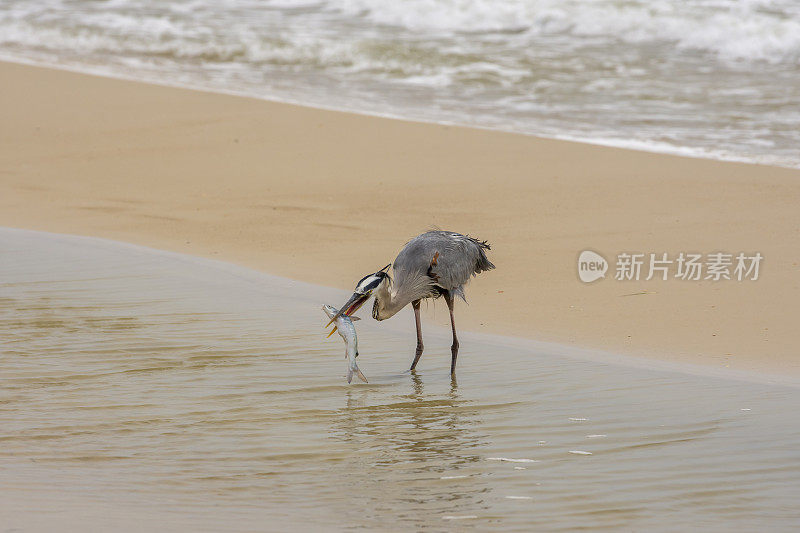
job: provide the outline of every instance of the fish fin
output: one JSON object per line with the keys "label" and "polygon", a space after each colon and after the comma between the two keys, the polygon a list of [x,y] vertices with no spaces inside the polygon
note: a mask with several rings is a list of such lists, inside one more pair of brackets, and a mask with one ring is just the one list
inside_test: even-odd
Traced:
{"label": "fish fin", "polygon": [[334,334],[337,330],[337,328],[335,325],[334,327],[331,331],[327,336],[327,338],[328,338]]}
{"label": "fish fin", "polygon": [[358,317],[354,316],[350,316],[348,317],[352,320],[350,321],[355,321],[362,320]]}
{"label": "fish fin", "polygon": [[358,376],[363,382],[368,383],[368,381],[367,379],[360,370],[361,369],[356,369],[357,374]]}

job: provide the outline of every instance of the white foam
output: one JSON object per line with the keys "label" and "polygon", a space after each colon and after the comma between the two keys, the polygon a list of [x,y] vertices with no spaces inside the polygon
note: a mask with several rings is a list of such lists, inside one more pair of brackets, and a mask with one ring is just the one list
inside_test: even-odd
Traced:
{"label": "white foam", "polygon": [[789,0],[756,1],[722,0],[632,0],[627,2],[564,0],[451,0],[445,1],[417,0],[389,3],[379,0],[340,0],[328,2],[330,6],[352,16],[362,16],[376,23],[400,27],[409,30],[449,34],[463,32],[521,32],[535,36],[568,34],[576,38],[604,38],[638,44],[670,42],[680,49],[703,50],[729,60],[763,60],[773,62],[794,62],[800,55],[800,10],[797,4]]}
{"label": "white foam", "polygon": [[[144,10],[135,1],[108,2],[103,10],[75,9],[73,4],[63,1],[32,3],[19,0],[0,7],[0,43],[63,46],[84,51],[110,45],[120,49],[146,47],[151,50],[178,54],[223,53],[247,54],[267,42],[275,52],[295,49],[294,54],[319,55],[323,61],[337,55],[331,48],[349,41],[347,34],[334,38],[325,38],[332,18],[348,22],[349,27],[376,23],[429,34],[431,38],[443,35],[507,33],[501,40],[513,46],[529,46],[529,40],[546,36],[570,36],[575,42],[603,39],[611,43],[622,41],[637,45],[668,43],[678,50],[701,50],[725,60],[796,64],[800,57],[800,4],[791,0],[632,0],[627,2],[567,0],[411,0],[400,2],[369,0],[271,1],[269,10],[254,6],[231,13],[225,3],[200,0],[187,4],[175,1],[161,4],[158,9]],[[297,28],[289,24],[280,9],[294,10],[298,8],[308,10]],[[281,27],[280,39],[265,40],[259,29],[265,26]],[[52,25],[53,13],[60,14],[61,25]]]}
{"label": "white foam", "polygon": [[[381,0],[276,0],[263,3],[243,3],[230,0],[168,0],[144,9],[137,0],[112,0],[98,10],[89,2],[9,0],[0,4],[0,57],[116,76],[337,109],[445,123],[456,123],[618,147],[696,157],[800,167],[796,148],[800,135],[793,126],[800,120],[800,108],[792,94],[779,89],[800,84],[800,3],[790,0],[504,0],[409,0],[394,3]],[[719,83],[695,82],[700,69]],[[779,84],[766,84],[778,67],[783,73]],[[675,80],[664,79],[663,69],[675,72]],[[741,75],[726,79],[733,69]],[[547,75],[550,70],[569,75]]]}
{"label": "white foam", "polygon": [[592,452],[585,451],[581,450],[570,450],[569,453],[579,455],[592,455]]}

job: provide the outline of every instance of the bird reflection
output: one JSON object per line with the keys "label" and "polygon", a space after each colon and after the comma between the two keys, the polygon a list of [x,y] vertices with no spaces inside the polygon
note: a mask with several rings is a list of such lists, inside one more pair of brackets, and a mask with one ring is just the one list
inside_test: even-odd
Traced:
{"label": "bird reflection", "polygon": [[397,388],[348,387],[345,393],[345,406],[334,418],[331,437],[346,444],[354,453],[341,464],[343,478],[349,490],[371,501],[371,505],[385,509],[407,510],[410,503],[420,512],[406,518],[414,523],[421,522],[444,513],[474,511],[481,507],[482,495],[489,490],[482,477],[470,475],[478,471],[479,447],[487,444],[487,438],[478,431],[482,424],[478,409],[460,397],[457,384],[453,377],[444,393],[433,392],[447,383],[440,379],[426,384],[420,374],[411,371],[410,380],[401,382],[403,387],[410,385],[406,392],[397,394]]}
{"label": "bird reflection", "polygon": [[[419,401],[423,395],[424,389],[424,384],[420,374],[417,373],[416,370],[412,370],[410,373],[412,383],[413,393],[409,396]],[[456,375],[450,375],[450,388],[448,396],[449,399],[455,402],[459,398],[458,391],[458,385]]]}
{"label": "bird reflection", "polygon": [[414,370],[410,371],[413,390],[413,395],[415,399],[419,399],[423,395],[424,391],[424,384],[420,375]]}

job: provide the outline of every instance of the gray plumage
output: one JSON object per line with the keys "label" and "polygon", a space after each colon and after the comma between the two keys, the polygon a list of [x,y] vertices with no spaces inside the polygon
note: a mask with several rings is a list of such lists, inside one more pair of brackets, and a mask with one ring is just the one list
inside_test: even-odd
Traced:
{"label": "gray plumage", "polygon": [[[363,277],[357,284],[352,296],[331,319],[331,323],[341,314],[349,316],[358,310],[370,297],[374,296],[372,318],[381,321],[390,318],[410,303],[414,309],[417,337],[417,347],[410,371],[414,371],[423,351],[420,311],[421,299],[444,297],[449,310],[453,339],[451,350],[451,374],[454,375],[459,346],[454,319],[454,300],[457,295],[465,300],[464,286],[474,275],[496,268],[485,254],[490,248],[489,243],[450,231],[432,230],[411,239],[402,249],[393,263],[374,273]],[[391,277],[387,272],[389,266],[393,267]]]}
{"label": "gray plumage", "polygon": [[490,249],[490,244],[459,233],[437,230],[431,230],[410,240],[400,252],[393,263],[394,285],[398,291],[404,293],[402,299],[408,302],[422,298],[435,298],[441,296],[443,290],[465,299],[464,286],[473,275],[496,268],[486,256],[485,251]]}
{"label": "gray plumage", "polygon": [[[414,309],[417,335],[417,350],[410,369],[414,371],[423,351],[420,311],[421,299],[444,297],[449,310],[453,339],[451,350],[451,374],[454,375],[459,346],[454,319],[454,298],[459,295],[464,301],[464,286],[471,277],[495,267],[487,257],[485,252],[491,248],[488,243],[455,232],[432,230],[410,240],[400,252],[392,265],[393,279],[382,271],[371,276],[383,276],[374,291],[373,319],[380,320],[388,319],[410,303]],[[357,291],[346,305],[363,301],[366,296]],[[373,278],[369,276],[362,280],[366,287]]]}

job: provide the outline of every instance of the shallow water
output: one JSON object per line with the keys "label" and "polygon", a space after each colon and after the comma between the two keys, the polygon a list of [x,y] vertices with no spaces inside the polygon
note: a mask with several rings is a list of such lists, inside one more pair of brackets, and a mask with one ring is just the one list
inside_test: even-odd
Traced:
{"label": "shallow water", "polygon": [[796,413],[800,389],[568,358],[519,343],[490,342],[491,338],[464,334],[457,383],[450,381],[448,336],[436,331],[426,334],[426,351],[416,375],[405,373],[415,346],[410,312],[388,323],[358,322],[362,369],[371,383],[347,385],[341,339],[324,339],[321,302],[341,303],[346,293],[285,280],[225,264],[99,240],[4,229],[0,233],[0,511],[4,526],[44,530],[64,528],[252,531],[307,526],[325,530],[360,529],[570,530],[580,528],[680,530],[793,529],[800,525],[800,426]]}
{"label": "shallow water", "polygon": [[430,121],[450,122],[657,151],[800,167],[800,4],[794,0],[409,0],[394,2],[378,0],[109,0],[6,0],[0,3],[0,57],[161,83],[181,85],[355,111]]}

